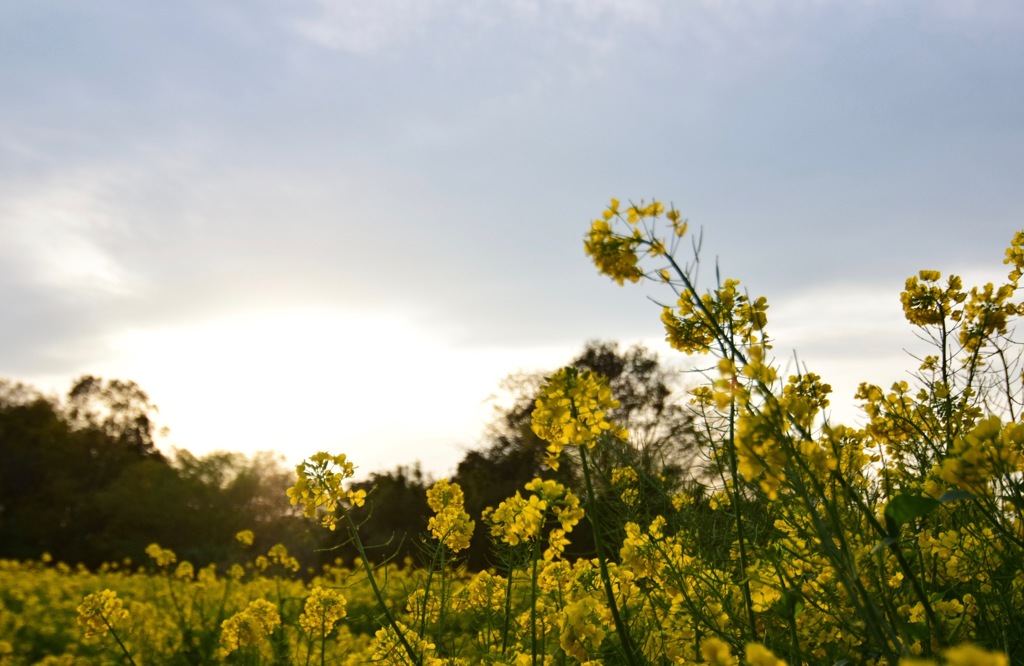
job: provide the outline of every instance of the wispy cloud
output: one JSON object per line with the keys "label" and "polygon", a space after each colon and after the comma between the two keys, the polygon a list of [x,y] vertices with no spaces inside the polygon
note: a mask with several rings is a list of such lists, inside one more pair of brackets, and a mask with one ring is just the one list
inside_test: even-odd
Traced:
{"label": "wispy cloud", "polygon": [[320,46],[361,55],[372,54],[404,40],[413,35],[439,11],[445,3],[440,0],[376,0],[372,3],[359,0],[312,0],[309,12],[311,16],[294,19],[291,24],[298,33]]}
{"label": "wispy cloud", "polygon": [[[427,40],[437,39],[437,33],[426,34],[425,29],[431,22],[457,24],[470,29],[483,26],[493,27],[503,22],[561,24],[566,35],[584,36],[578,24],[607,20],[613,23],[641,24],[652,27],[657,24],[663,3],[659,0],[502,0],[490,4],[469,0],[377,0],[371,3],[358,0],[309,0],[300,17],[293,17],[289,22],[295,31],[312,42],[326,48],[362,55],[370,55],[422,36]],[[435,43],[434,47],[443,47],[444,43]]]}
{"label": "wispy cloud", "polygon": [[109,296],[127,296],[136,291],[138,280],[117,258],[110,246],[126,241],[129,233],[124,219],[108,205],[100,191],[102,183],[78,178],[76,182],[49,183],[8,198],[0,206],[0,234],[6,239],[0,250],[5,264],[17,272],[17,278],[28,283],[83,294],[101,294]]}

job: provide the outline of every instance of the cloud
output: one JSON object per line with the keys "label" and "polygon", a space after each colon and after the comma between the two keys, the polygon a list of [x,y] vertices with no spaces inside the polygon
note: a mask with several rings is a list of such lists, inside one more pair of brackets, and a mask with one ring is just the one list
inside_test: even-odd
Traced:
{"label": "cloud", "polygon": [[80,175],[64,182],[51,182],[10,197],[0,207],[0,233],[5,239],[0,251],[6,265],[12,268],[25,283],[82,295],[128,296],[136,291],[137,278],[118,261],[111,247],[127,240],[128,232],[124,221],[103,197],[101,181]]}
{"label": "cloud", "polygon": [[[293,30],[313,43],[326,48],[363,56],[375,54],[423,36],[432,41],[432,47],[444,47],[440,31],[425,32],[426,27],[433,22],[449,27],[454,23],[471,30],[506,25],[512,21],[521,24],[512,28],[516,31],[525,25],[560,26],[566,35],[591,40],[579,29],[581,24],[603,21],[615,24],[640,24],[650,27],[657,25],[663,3],[659,0],[508,0],[486,3],[469,0],[376,0],[370,3],[359,0],[310,0],[301,11],[305,16],[288,20]],[[594,46],[605,46],[603,40],[592,40]]]}
{"label": "cloud", "polygon": [[327,48],[362,55],[372,54],[402,41],[414,34],[434,16],[443,3],[436,0],[376,0],[370,3],[359,0],[313,0],[312,17],[292,20],[292,27],[300,34],[314,43]]}

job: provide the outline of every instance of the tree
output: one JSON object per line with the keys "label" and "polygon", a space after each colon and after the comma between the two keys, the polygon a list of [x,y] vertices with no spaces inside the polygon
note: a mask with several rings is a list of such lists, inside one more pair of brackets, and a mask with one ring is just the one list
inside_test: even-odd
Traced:
{"label": "tree", "polygon": [[[604,448],[601,455],[616,457],[615,461],[602,461],[602,466],[630,467],[637,470],[640,481],[678,483],[695,474],[693,464],[697,450],[690,415],[676,399],[680,392],[678,377],[660,364],[657,355],[638,344],[621,353],[614,342],[590,341],[570,364],[582,370],[591,370],[607,376],[613,393],[621,404],[612,417],[629,430],[631,442]],[[577,466],[567,460],[556,472],[547,468],[543,461],[547,444],[532,432],[531,419],[535,400],[546,373],[519,373],[506,379],[502,387],[512,395],[510,405],[500,409],[486,436],[491,441],[484,449],[469,452],[459,464],[455,478],[465,491],[467,512],[478,517],[486,507],[495,507],[535,477],[552,478],[579,490],[581,483]],[[487,540],[483,526],[478,526],[469,553],[470,567],[480,568],[487,565]],[[587,543],[590,538],[586,526],[582,525],[574,542]]]}
{"label": "tree", "polygon": [[71,524],[71,514],[80,495],[80,478],[73,465],[77,459],[72,431],[54,400],[43,397],[38,391],[24,385],[5,381],[0,384],[0,472],[0,556],[20,558],[34,557],[46,550],[53,551],[57,545],[56,531]]}
{"label": "tree", "polygon": [[[135,382],[116,379],[106,380],[90,375],[86,375],[76,380],[68,394],[64,409],[69,422],[76,430],[83,431],[95,430],[101,433],[120,450],[140,457],[159,456],[154,440],[155,416],[158,411],[147,395]],[[103,455],[97,450],[93,455]]]}
{"label": "tree", "polygon": [[316,545],[307,525],[284,495],[293,475],[270,453],[249,458],[237,453],[213,453],[201,458],[180,450],[170,460],[156,449],[154,437],[156,407],[135,382],[86,376],[76,380],[64,403],[23,384],[0,381],[0,534],[0,557],[27,559],[49,552],[56,560],[93,566],[129,557],[140,563],[147,545],[155,541],[197,564],[224,563],[243,557],[233,536],[242,529],[254,529],[259,550],[282,541],[303,564],[314,564]]}

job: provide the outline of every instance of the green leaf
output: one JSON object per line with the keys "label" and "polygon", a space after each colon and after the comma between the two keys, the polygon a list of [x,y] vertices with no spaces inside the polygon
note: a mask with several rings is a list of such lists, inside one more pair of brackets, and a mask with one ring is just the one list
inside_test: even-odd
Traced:
{"label": "green leaf", "polygon": [[800,591],[796,589],[792,588],[784,591],[779,600],[776,601],[771,610],[784,619],[791,620],[802,613],[804,605]]}
{"label": "green leaf", "polygon": [[901,526],[912,520],[926,516],[943,504],[939,501],[930,497],[918,495],[903,494],[892,498],[885,507],[884,515],[890,536],[895,536]]}
{"label": "green leaf", "polygon": [[938,501],[944,504],[947,504],[967,499],[971,499],[975,496],[968,491],[964,490],[953,489],[945,492],[939,497]]}

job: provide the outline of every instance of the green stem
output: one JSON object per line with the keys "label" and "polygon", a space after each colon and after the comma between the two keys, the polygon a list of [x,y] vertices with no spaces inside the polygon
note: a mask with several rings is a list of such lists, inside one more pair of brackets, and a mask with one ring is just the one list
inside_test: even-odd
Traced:
{"label": "green stem", "polygon": [[510,624],[513,580],[514,570],[511,560],[509,563],[506,590],[505,610],[502,631],[502,645],[501,649],[503,656],[507,651]]}
{"label": "green stem", "polygon": [[391,612],[375,579],[373,568],[366,555],[364,547],[359,536],[357,527],[347,511],[342,511],[348,526],[351,537],[359,555],[369,583],[377,601],[390,627],[394,630],[401,645],[412,662],[417,666],[422,666],[422,661],[408,641]]}
{"label": "green stem", "polygon": [[533,557],[531,587],[531,663],[535,666],[537,665],[537,652],[536,609],[537,589],[538,567],[538,559],[537,554],[539,549],[536,544],[540,544],[539,536],[533,550]]}
{"label": "green stem", "polygon": [[326,640],[328,631],[326,625],[326,619],[322,613],[321,616],[321,632],[320,651],[321,661],[320,659],[321,666],[325,666],[326,662]]}
{"label": "green stem", "polygon": [[757,633],[750,587],[747,577],[748,559],[743,517],[740,504],[741,497],[739,489],[739,482],[738,464],[735,441],[736,408],[733,403],[730,408],[728,452],[729,456],[730,474],[732,482],[733,494],[732,500],[733,516],[737,531],[737,540],[739,551],[740,578],[745,610],[751,636],[757,641]]}
{"label": "green stem", "polygon": [[133,666],[137,666],[137,665],[127,648],[122,641],[114,628],[103,614],[101,612],[100,617],[103,619],[104,623],[107,627],[130,664]]}
{"label": "green stem", "polygon": [[599,564],[599,568],[610,610],[616,631],[620,638],[627,663],[631,666],[637,666],[643,662],[636,649],[620,614],[608,571],[600,525],[595,515],[596,501],[587,460],[586,446],[579,447],[586,490],[590,506],[586,514],[593,528],[595,544]]}

